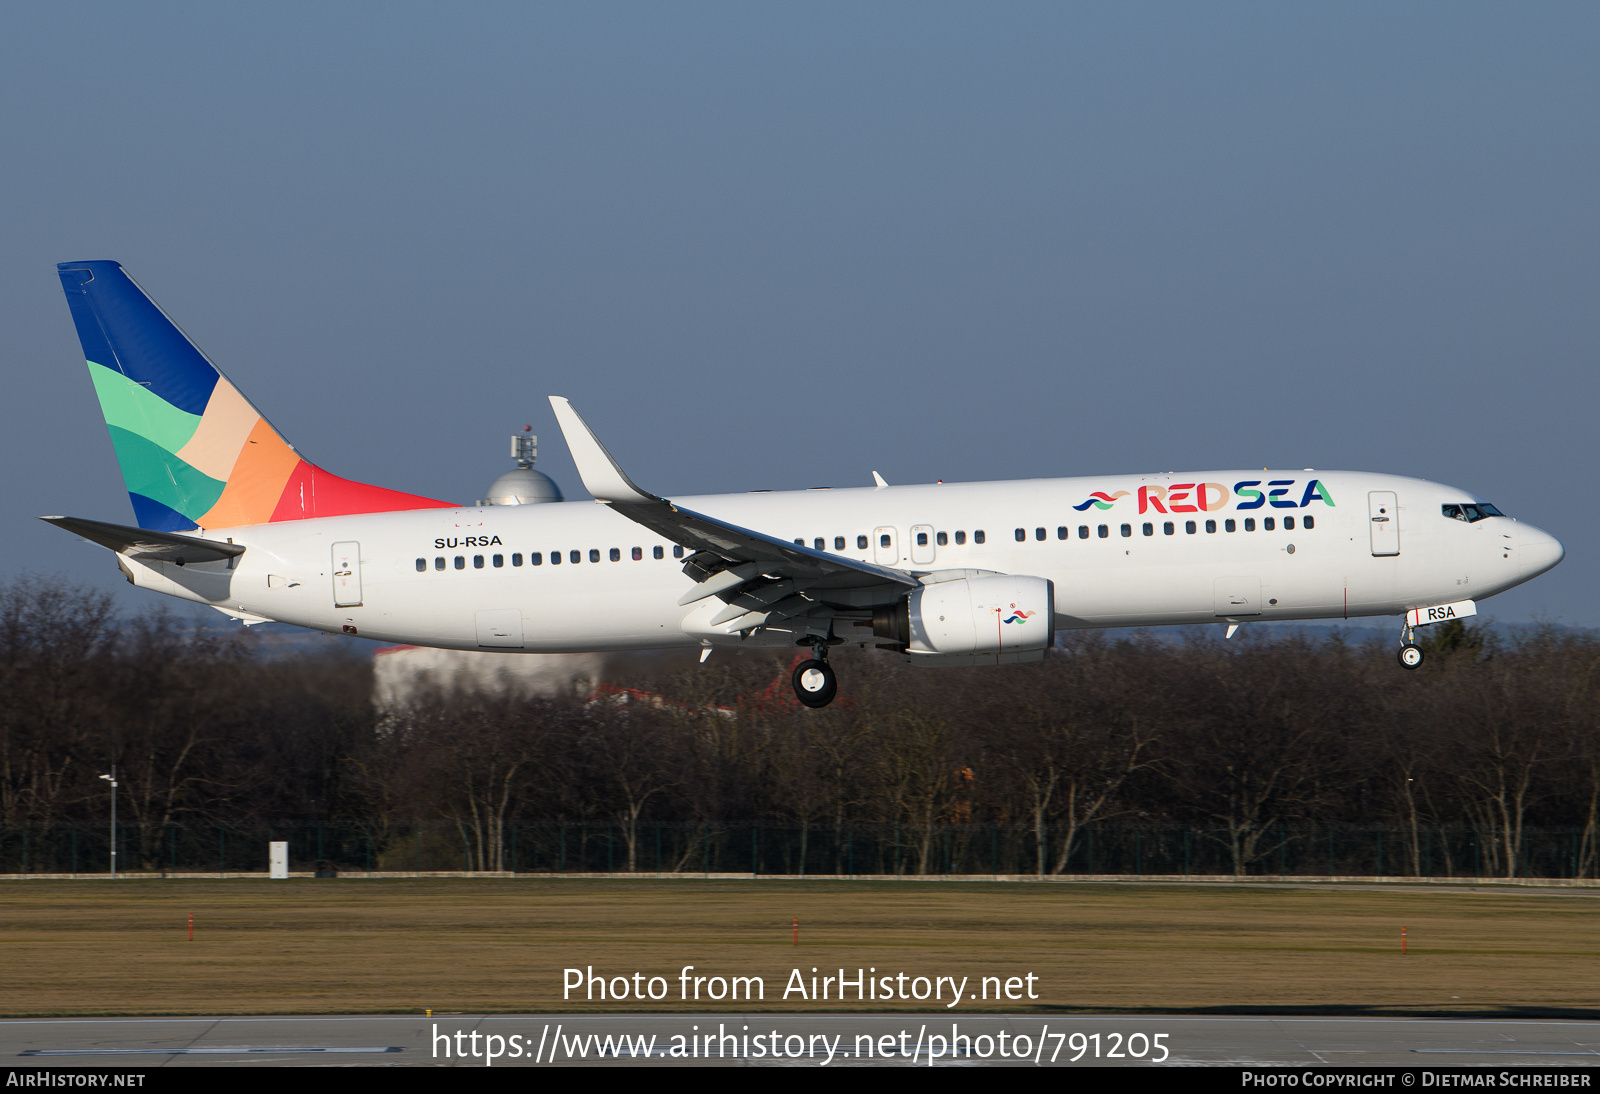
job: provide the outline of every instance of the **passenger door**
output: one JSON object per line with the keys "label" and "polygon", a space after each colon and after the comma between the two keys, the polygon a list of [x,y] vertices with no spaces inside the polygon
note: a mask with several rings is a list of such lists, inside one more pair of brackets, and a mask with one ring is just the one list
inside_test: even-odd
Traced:
{"label": "passenger door", "polygon": [[1400,536],[1398,522],[1397,494],[1389,491],[1371,491],[1369,495],[1369,523],[1371,538],[1371,555],[1376,556],[1395,556],[1400,554]]}
{"label": "passenger door", "polygon": [[334,607],[358,607],[363,603],[359,542],[346,541],[332,544],[332,566],[334,601]]}

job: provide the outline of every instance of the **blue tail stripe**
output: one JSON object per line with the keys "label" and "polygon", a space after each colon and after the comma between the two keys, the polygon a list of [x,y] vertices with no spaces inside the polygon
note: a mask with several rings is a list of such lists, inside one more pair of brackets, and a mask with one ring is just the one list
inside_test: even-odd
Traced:
{"label": "blue tail stripe", "polygon": [[130,492],[129,496],[135,512],[137,526],[148,530],[174,532],[191,530],[197,527],[195,522],[172,508],[138,493]]}
{"label": "blue tail stripe", "polygon": [[177,408],[198,415],[203,414],[219,376],[216,369],[113,260],[58,263],[58,270],[86,358],[116,369]]}

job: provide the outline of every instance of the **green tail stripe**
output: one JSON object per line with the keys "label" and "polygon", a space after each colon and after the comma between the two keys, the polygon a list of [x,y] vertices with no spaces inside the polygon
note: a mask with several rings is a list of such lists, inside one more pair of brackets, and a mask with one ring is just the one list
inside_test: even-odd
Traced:
{"label": "green tail stripe", "polygon": [[227,485],[202,473],[174,455],[136,433],[115,425],[107,425],[129,491],[152,499],[194,520],[212,508]]}
{"label": "green tail stripe", "polygon": [[107,424],[138,435],[170,453],[177,453],[195,433],[201,421],[201,417],[175,407],[146,388],[116,371],[89,360],[88,367]]}

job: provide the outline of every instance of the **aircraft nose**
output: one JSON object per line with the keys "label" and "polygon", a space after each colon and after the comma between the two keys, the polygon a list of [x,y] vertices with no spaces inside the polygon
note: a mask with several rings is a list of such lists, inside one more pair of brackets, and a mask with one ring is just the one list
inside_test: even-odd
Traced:
{"label": "aircraft nose", "polygon": [[1525,578],[1530,578],[1546,572],[1562,561],[1565,553],[1564,546],[1553,536],[1532,526],[1522,525],[1519,532],[1517,556]]}

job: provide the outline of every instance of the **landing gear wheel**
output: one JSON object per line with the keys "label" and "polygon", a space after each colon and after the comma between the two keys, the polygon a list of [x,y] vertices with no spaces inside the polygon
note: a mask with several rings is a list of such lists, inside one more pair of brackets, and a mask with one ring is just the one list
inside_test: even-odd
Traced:
{"label": "landing gear wheel", "polygon": [[1420,646],[1408,642],[1402,644],[1398,652],[1399,663],[1408,670],[1413,670],[1421,666],[1424,660],[1424,653]]}
{"label": "landing gear wheel", "polygon": [[819,659],[808,659],[797,666],[792,676],[792,684],[797,700],[809,708],[821,708],[826,706],[835,698],[838,688],[836,674],[827,662]]}

